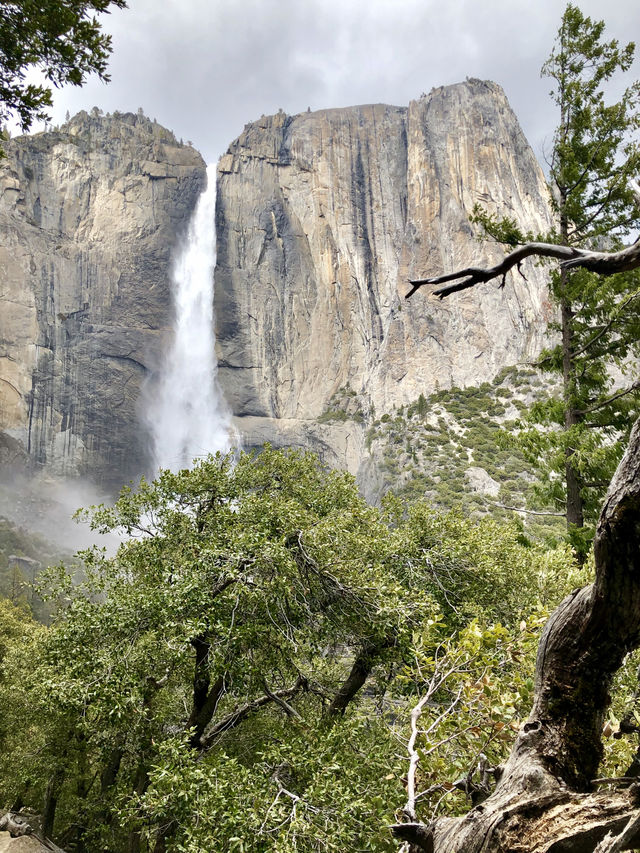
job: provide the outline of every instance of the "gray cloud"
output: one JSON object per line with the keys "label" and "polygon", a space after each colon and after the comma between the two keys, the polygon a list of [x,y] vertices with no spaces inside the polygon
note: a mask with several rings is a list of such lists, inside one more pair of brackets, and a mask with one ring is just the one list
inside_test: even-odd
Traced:
{"label": "gray cloud", "polygon": [[[565,4],[559,0],[499,0],[294,0],[130,0],[130,9],[105,16],[105,27],[113,34],[112,81],[108,86],[92,81],[82,89],[64,89],[55,94],[54,123],[60,123],[67,109],[72,113],[96,105],[105,110],[135,111],[139,107],[201,150],[208,162],[217,159],[248,121],[281,109],[290,112],[379,101],[403,105],[432,87],[455,82],[469,76],[493,79],[503,86],[539,158],[550,141],[556,119],[548,94],[549,81],[540,78],[540,68],[550,50]],[[605,18],[609,35],[625,41],[640,31],[640,7],[636,0],[584,0],[579,5],[586,14]],[[634,75],[639,78],[640,64],[636,60]]]}

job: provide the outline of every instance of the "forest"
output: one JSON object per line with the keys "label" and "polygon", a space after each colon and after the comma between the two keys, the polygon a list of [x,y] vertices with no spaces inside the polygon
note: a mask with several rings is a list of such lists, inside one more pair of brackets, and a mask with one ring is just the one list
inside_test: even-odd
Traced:
{"label": "forest", "polygon": [[[121,542],[115,555],[96,545],[28,579],[4,558],[0,612],[0,804],[6,812],[2,826],[16,835],[32,833],[69,851],[278,853],[331,851],[610,853],[640,847],[640,382],[640,258],[637,228],[640,217],[640,85],[635,82],[610,102],[608,83],[631,68],[635,48],[606,38],[604,25],[568,4],[544,71],[559,118],[548,170],[554,229],[546,234],[523,233],[516,221],[476,208],[472,221],[482,238],[503,244],[506,258],[492,268],[473,267],[413,281],[411,299],[456,299],[459,291],[497,280],[505,287],[527,256],[545,260],[557,315],[554,342],[533,365],[548,389],[508,427],[491,433],[496,452],[507,447],[530,467],[529,506],[492,511],[460,501],[454,490],[440,489],[440,502],[420,496],[420,482],[388,489],[377,507],[364,501],[351,474],[327,468],[313,453],[265,446],[259,451],[209,455],[189,468],[124,488],[115,502],[78,511],[97,534],[117,533]],[[47,47],[45,19],[28,28],[13,15],[0,26],[0,42],[19,22],[24,42],[12,60],[13,84],[0,89],[3,110],[18,112],[25,128],[50,103],[48,89],[20,89],[24,68],[43,62],[79,85],[90,71],[105,76],[110,43],[96,27],[73,26],[62,54]],[[465,396],[452,390],[415,401],[403,415],[405,445],[418,435],[434,405]],[[3,526],[2,535],[27,567],[33,558],[19,531]],[[528,511],[562,520],[548,527],[527,523]],[[80,18],[110,3],[75,3]],[[462,432],[489,415],[479,402]],[[455,443],[442,431],[435,440],[451,453]],[[45,45],[39,56],[26,49],[29,38]],[[389,418],[371,427],[371,441],[382,434]]]}

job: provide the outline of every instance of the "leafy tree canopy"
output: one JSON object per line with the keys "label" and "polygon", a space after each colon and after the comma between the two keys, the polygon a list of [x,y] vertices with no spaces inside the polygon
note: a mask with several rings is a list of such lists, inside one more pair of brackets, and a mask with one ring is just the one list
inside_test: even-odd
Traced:
{"label": "leafy tree canopy", "polygon": [[[605,490],[621,457],[631,426],[640,411],[640,391],[634,369],[640,354],[640,275],[635,268],[604,277],[586,269],[570,269],[571,263],[551,272],[549,286],[559,308],[558,343],[540,356],[538,367],[561,376],[562,393],[532,407],[528,422],[535,425],[521,434],[520,445],[530,459],[540,463],[547,488],[538,489],[538,496],[565,511],[570,536],[579,553],[586,554]],[[523,234],[513,218],[502,219],[476,206],[472,218],[493,238],[508,245],[538,242],[591,250],[618,249],[637,223],[637,201],[629,180],[640,173],[640,147],[636,139],[640,123],[640,82],[631,83],[616,101],[606,100],[607,83],[630,69],[636,45],[605,39],[605,24],[585,16],[576,5],[567,4],[552,52],[541,72],[553,82],[552,96],[559,118],[550,159],[550,199],[556,222],[550,235]]]}
{"label": "leafy tree canopy", "polygon": [[[488,737],[496,756],[516,733],[504,721],[530,694],[526,674],[518,697],[502,683],[520,665],[521,621],[553,604],[577,579],[567,547],[545,552],[522,541],[518,527],[439,516],[420,504],[409,512],[393,498],[381,511],[364,503],[350,475],[326,471],[312,455],[266,448],[259,454],[209,458],[190,471],[162,473],[158,480],[124,492],[114,507],[98,507],[89,514],[96,529],[127,534],[115,558],[94,549],[84,553],[84,579],[74,578],[62,568],[51,570],[47,583],[58,610],[49,629],[19,632],[9,623],[0,679],[13,686],[0,714],[0,797],[7,807],[18,801],[44,814],[48,835],[79,849],[138,849],[146,837],[152,850],[300,851],[396,848],[387,827],[405,800],[406,744],[410,708],[438,673],[451,672],[424,713],[434,733],[417,771],[419,782],[447,793],[452,775],[470,767]],[[471,707],[458,728],[456,696],[470,698]],[[455,741],[456,759],[444,774],[445,755]]]}
{"label": "leafy tree canopy", "polygon": [[[65,84],[82,85],[88,75],[95,73],[103,80],[108,81],[107,63],[111,50],[111,37],[102,31],[96,13],[107,13],[111,7],[126,8],[126,0],[17,0],[0,0],[0,125],[12,118],[17,118],[23,130],[28,130],[34,120],[45,120],[52,102],[51,85],[59,87]],[[47,83],[28,82],[28,73],[33,70],[42,72]]]}

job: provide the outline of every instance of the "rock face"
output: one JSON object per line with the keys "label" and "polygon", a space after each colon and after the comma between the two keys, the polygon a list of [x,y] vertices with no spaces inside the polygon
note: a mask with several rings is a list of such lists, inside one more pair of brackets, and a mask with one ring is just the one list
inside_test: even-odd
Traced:
{"label": "rock face", "polygon": [[58,131],[23,137],[5,144],[6,158],[0,161],[0,457],[5,463],[25,452],[33,464],[61,474],[89,474],[106,485],[116,485],[145,469],[147,438],[140,424],[140,398],[148,370],[158,364],[170,323],[169,269],[172,249],[182,235],[205,181],[205,164],[196,150],[178,143],[172,133],[141,115],[126,114],[103,117],[95,109],[90,116],[82,112]]}
{"label": "rock face", "polygon": [[[439,303],[421,292],[406,302],[407,279],[497,258],[501,250],[478,242],[468,219],[474,204],[515,217],[523,227],[543,231],[549,222],[544,178],[500,87],[473,80],[436,90],[403,108],[375,105],[288,116],[282,113],[248,125],[222,158],[218,168],[216,307],[220,382],[246,444],[273,443],[307,446],[319,451],[330,464],[345,466],[371,480],[364,433],[372,418],[441,387],[474,384],[490,379],[505,365],[531,358],[541,346],[550,312],[543,271],[533,267],[502,290],[492,283]],[[108,488],[146,469],[148,441],[141,417],[147,376],[160,364],[171,321],[170,262],[207,178],[201,155],[140,114],[103,116],[96,110],[78,115],[59,130],[9,141],[0,169],[0,466],[21,459],[45,470],[68,475],[87,474]]]}
{"label": "rock face", "polygon": [[[464,83],[435,90],[404,108],[374,105],[288,116],[282,113],[248,125],[220,161],[218,175],[216,307],[220,381],[248,444],[258,435],[282,443],[296,433],[313,446],[317,420],[341,388],[355,392],[363,411],[382,413],[441,387],[474,384],[491,379],[503,366],[530,358],[540,350],[550,314],[544,272],[532,266],[525,279],[515,276],[503,290],[490,283],[440,303],[422,291],[406,302],[407,280],[498,258],[500,250],[478,242],[468,219],[475,203],[516,219],[522,227],[541,232],[550,224],[545,179],[499,85],[470,79]],[[355,472],[362,463],[362,429],[354,422],[346,457]],[[337,430],[344,441],[344,423]],[[329,428],[323,438],[332,444]]]}

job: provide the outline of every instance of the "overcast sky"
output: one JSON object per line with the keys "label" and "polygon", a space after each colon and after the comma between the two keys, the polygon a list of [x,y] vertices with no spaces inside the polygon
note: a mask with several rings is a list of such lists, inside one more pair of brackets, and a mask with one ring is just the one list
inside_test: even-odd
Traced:
{"label": "overcast sky", "polygon": [[[548,96],[551,81],[540,78],[540,68],[549,53],[565,4],[562,0],[406,0],[129,0],[130,8],[104,16],[105,28],[114,35],[109,85],[92,80],[81,89],[68,88],[55,93],[54,123],[61,123],[67,110],[73,113],[96,106],[106,111],[136,111],[138,107],[199,149],[208,162],[216,161],[247,122],[282,109],[293,114],[306,110],[378,102],[404,105],[432,87],[461,81],[467,76],[491,79],[503,86],[539,159],[548,147],[557,118]],[[640,1],[634,0],[580,0],[579,5],[585,14],[605,19],[609,36],[625,41],[640,37]],[[636,60],[632,78],[640,79],[640,62]]]}

